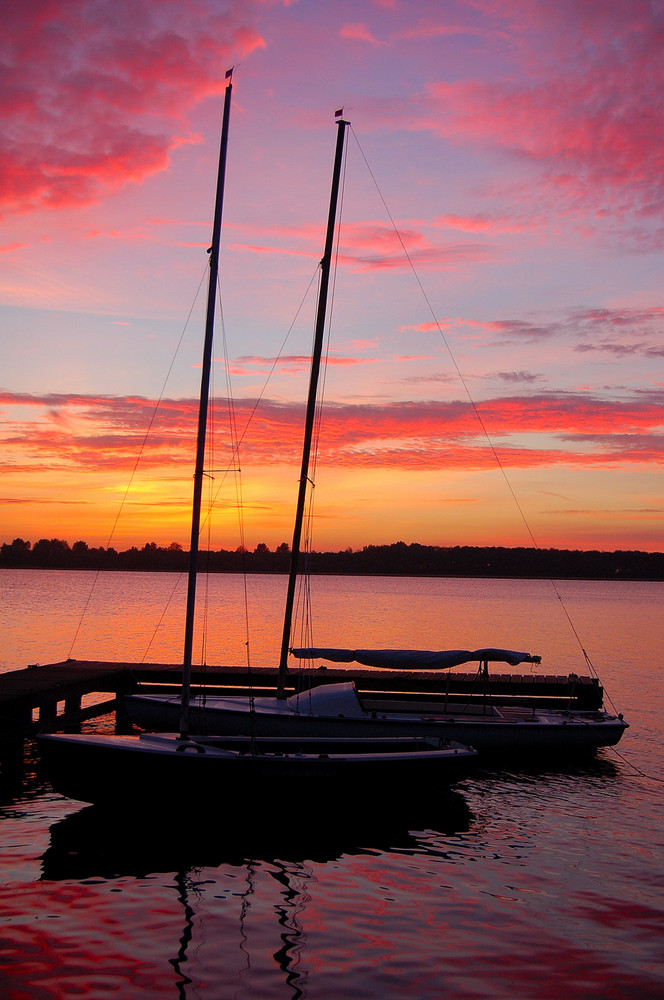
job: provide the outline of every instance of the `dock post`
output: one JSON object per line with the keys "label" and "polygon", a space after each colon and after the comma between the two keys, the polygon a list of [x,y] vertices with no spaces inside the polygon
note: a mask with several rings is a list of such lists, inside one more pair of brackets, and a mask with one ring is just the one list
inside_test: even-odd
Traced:
{"label": "dock post", "polygon": [[41,723],[54,721],[57,717],[57,700],[53,699],[49,699],[39,703],[39,722]]}
{"label": "dock post", "polygon": [[2,709],[2,724],[0,730],[0,750],[4,741],[22,740],[23,736],[30,731],[33,721],[33,713],[32,706],[26,700],[19,700],[8,705],[4,705]]}
{"label": "dock post", "polygon": [[78,718],[82,705],[82,701],[81,696],[73,696],[65,697],[64,708],[65,719],[71,715],[75,721],[65,721],[65,728],[67,732],[80,732],[80,718]]}
{"label": "dock post", "polygon": [[127,713],[125,703],[125,693],[116,689],[115,720],[115,725],[116,733],[120,734],[132,732],[132,724]]}

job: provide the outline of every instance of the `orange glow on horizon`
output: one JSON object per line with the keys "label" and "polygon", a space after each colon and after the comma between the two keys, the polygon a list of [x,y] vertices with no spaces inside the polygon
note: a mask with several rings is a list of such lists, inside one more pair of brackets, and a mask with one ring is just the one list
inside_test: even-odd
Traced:
{"label": "orange glow on horizon", "polygon": [[[468,404],[448,403],[331,406],[324,419],[315,499],[317,520],[314,548],[337,549],[405,540],[427,544],[530,545],[529,528],[540,546],[660,550],[664,515],[648,484],[649,447],[657,448],[656,431],[664,418],[664,406],[650,399],[612,404],[585,396],[508,397],[484,402],[481,409],[486,425],[496,428],[495,454],[478,434],[476,418]],[[112,525],[118,522],[112,545],[188,543],[195,400],[164,400],[144,449],[143,443],[155,402],[137,397],[31,397],[3,394],[11,419],[4,424],[4,449],[15,461],[4,469],[4,539],[54,537],[106,546]],[[244,528],[250,547],[262,541],[272,547],[290,540],[299,466],[302,428],[302,406],[263,401],[241,444],[242,484],[238,493],[233,474],[215,473],[208,484],[216,502],[212,521],[212,547],[234,548],[242,542],[237,507],[241,502]],[[211,463],[214,468],[234,467],[218,421],[219,456]],[[615,468],[630,469],[630,492],[616,489]],[[254,407],[253,401],[235,401],[240,427]],[[511,486],[529,523],[525,527],[510,492]],[[617,436],[610,431],[618,422],[623,430]],[[510,488],[497,465],[497,454]]]}

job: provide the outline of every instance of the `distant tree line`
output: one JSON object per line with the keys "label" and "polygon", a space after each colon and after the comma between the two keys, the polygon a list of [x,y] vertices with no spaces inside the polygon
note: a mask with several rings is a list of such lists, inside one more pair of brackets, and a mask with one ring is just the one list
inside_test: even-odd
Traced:
{"label": "distant tree line", "polygon": [[[664,553],[649,553],[638,551],[595,551],[521,548],[461,546],[449,547],[397,542],[389,545],[368,545],[359,550],[346,549],[338,552],[313,552],[302,558],[302,567],[315,574],[413,576],[614,579],[637,580],[664,580]],[[121,551],[111,547],[90,547],[82,540],[71,545],[62,539],[40,539],[34,544],[17,538],[0,546],[0,568],[121,570],[133,571],[187,572],[189,554],[178,542],[162,547],[153,542]],[[244,548],[203,552],[199,555],[199,569],[206,572],[287,573],[290,561],[290,546],[284,542],[272,550],[263,542],[251,550]]]}

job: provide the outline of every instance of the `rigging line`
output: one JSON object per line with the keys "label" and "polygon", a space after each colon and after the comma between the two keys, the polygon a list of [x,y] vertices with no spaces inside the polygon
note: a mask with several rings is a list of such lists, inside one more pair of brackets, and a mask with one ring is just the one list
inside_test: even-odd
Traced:
{"label": "rigging line", "polygon": [[[312,487],[315,485],[315,476],[318,454],[318,444],[320,429],[321,406],[322,396],[324,396],[324,385],[328,358],[326,354],[325,358],[321,357],[320,378],[317,393],[316,405],[312,436],[311,452],[309,466],[310,471],[307,477],[308,481]],[[316,300],[319,299],[321,291],[321,281],[322,273],[319,264],[318,277],[318,283],[316,296]],[[315,321],[312,333],[311,352],[313,354],[315,338]]]}
{"label": "rigging line", "polygon": [[344,202],[348,156],[348,134],[346,134],[339,197],[339,206],[337,215],[336,234],[331,286],[327,316],[327,329],[325,345],[325,358],[322,366],[319,395],[316,414],[315,444],[313,455],[313,477],[314,483],[319,453],[320,434],[323,421],[323,401],[325,396],[331,338],[332,318],[334,310],[340,248],[341,230],[344,206]]}
{"label": "rigging line", "polygon": [[[307,477],[306,507],[303,511],[302,534],[300,549],[301,566],[298,573],[296,603],[293,613],[293,629],[297,628],[300,636],[299,645],[303,647],[313,646],[312,604],[311,599],[310,570],[312,535],[313,510],[315,491],[315,476],[319,446],[321,403],[321,389],[327,365],[321,358],[321,373],[323,377],[319,385],[312,434],[310,461],[310,473]],[[313,661],[308,661],[300,670],[300,676],[313,672]],[[320,284],[321,272],[319,267],[319,277],[317,299],[320,295]]]}
{"label": "rigging line", "polygon": [[245,630],[245,651],[248,674],[250,708],[253,710],[253,690],[251,678],[250,613],[249,615],[248,582],[246,563],[246,541],[243,494],[242,469],[240,459],[240,445],[230,368],[230,363],[220,283],[218,278],[219,311],[222,334],[222,345],[228,406],[229,430],[233,460],[230,465],[233,470],[238,518],[238,530],[242,555],[242,575]]}
{"label": "rigging line", "polygon": [[310,290],[319,273],[319,264],[317,264],[288,329],[284,337],[278,352],[275,357],[256,400],[250,412],[238,441],[238,445],[243,442],[250,425],[258,409],[267,389],[269,383],[279,362],[286,345],[305,302],[309,295]]}
{"label": "rigging line", "polygon": [[[222,331],[222,346],[228,407],[229,433],[231,445],[231,460],[227,469],[225,469],[214,494],[212,484],[213,478],[209,477],[209,496],[207,508],[203,518],[202,525],[207,527],[208,539],[208,554],[211,550],[211,523],[212,513],[229,472],[234,474],[238,519],[240,547],[242,554],[242,571],[245,624],[245,647],[248,673],[251,671],[249,609],[246,561],[244,556],[246,539],[244,522],[241,469],[236,412],[230,375],[230,361],[229,356],[220,279],[218,274],[216,288],[219,311],[219,325]],[[215,407],[210,405],[210,423],[212,432],[210,436],[210,450],[213,450]],[[253,691],[249,678],[250,694],[250,703],[253,703]],[[209,587],[209,572],[205,578]],[[206,605],[206,616],[209,605],[209,601]],[[215,465],[212,460],[209,465]],[[206,596],[210,593],[207,589]]]}
{"label": "rigging line", "polygon": [[[523,523],[534,548],[539,549],[538,544],[509,478],[477,405],[474,400],[442,328],[405,244],[355,132],[351,124],[351,129],[360,153],[407,261],[428,308],[435,326],[447,351],[460,382],[468,398],[471,407],[490,450]],[[572,622],[555,581],[551,578],[550,582],[559,600],[584,657],[590,666],[590,662],[577,631]]]}
{"label": "rigging line", "polygon": [[[319,273],[319,264],[317,264],[289,327],[257,398],[251,410],[240,435],[235,430],[235,437],[236,443],[232,450],[231,461],[229,469],[225,470],[215,495],[215,501],[225,482],[225,477],[228,472],[235,471],[234,462],[239,466],[239,447],[242,443],[264,396],[268,385],[277,366],[295,324],[309,294],[311,287]],[[227,377],[229,377],[229,361],[226,357]]]}
{"label": "rigging line", "polygon": [[[214,480],[214,476],[208,475],[209,492],[208,499],[201,526],[206,528],[208,557],[211,550],[211,528],[212,514],[229,472],[234,474],[236,493],[236,507],[238,514],[240,545],[243,554],[245,549],[245,530],[243,512],[242,486],[236,413],[230,376],[230,362],[229,357],[220,280],[218,274],[216,291],[219,311],[219,325],[222,331],[222,347],[226,385],[227,407],[231,448],[231,460],[214,492],[212,484]],[[245,645],[248,671],[251,671],[247,576],[244,554],[242,559],[243,571],[244,605],[246,638]],[[209,405],[209,423],[210,431],[208,435],[209,467],[214,466],[215,443],[215,406]],[[206,647],[207,625],[209,609],[209,571],[206,575],[206,585],[205,616],[202,638],[202,650],[203,664],[207,653]],[[212,402],[216,395],[213,387],[210,397]],[[211,378],[214,379],[214,366],[211,370]]]}
{"label": "rigging line", "polygon": [[515,493],[478,407],[473,398],[467,383],[460,369],[428,296],[403,239],[357,137],[351,126],[359,150],[398,240],[406,260],[418,285],[436,328],[447,351],[453,366],[466,395],[490,450],[503,477],[534,547],[539,548],[517,497]]}
{"label": "rigging line", "polygon": [[[229,371],[229,363],[221,297],[221,291],[218,281],[218,301],[220,320],[223,330],[224,366],[226,370],[227,393],[231,446],[231,457],[228,468],[218,470],[213,468],[214,462],[214,442],[209,446],[210,460],[206,465],[210,466],[204,474],[210,482],[214,481],[214,472],[222,473],[223,477],[220,481],[215,494],[208,502],[208,506],[203,518],[201,526],[205,526],[218,497],[219,493],[225,482],[225,477],[230,473],[237,473],[241,471],[232,464],[236,462],[239,467],[239,447],[237,431],[237,425],[234,402],[232,395]],[[213,438],[214,432],[215,408],[210,404],[209,413],[209,419],[211,427],[208,437]]]}
{"label": "rigging line", "polygon": [[[237,425],[235,421],[234,440],[232,442],[232,451],[230,468],[224,472],[212,502],[214,504],[225,482],[226,475],[230,470],[235,471],[235,465],[240,472],[239,449],[245,437],[266,392],[269,383],[282,355],[286,344],[308,297],[312,286],[320,272],[320,264],[317,263],[291,322],[258,396],[245,423],[242,433],[238,436]],[[230,379],[230,363],[227,352],[227,344],[223,322],[223,312],[221,309],[222,323],[224,331],[225,359],[226,377]],[[248,608],[247,577],[244,556],[243,557],[243,576],[245,592],[245,609]],[[249,637],[247,633],[246,645],[248,670],[251,671],[249,645]],[[244,551],[244,523],[242,519],[241,524],[241,546]],[[238,510],[243,511],[243,503],[240,490],[240,498],[237,502]],[[235,408],[232,406],[233,418],[235,420]],[[221,300],[219,281],[218,277],[218,284],[219,294]],[[250,690],[250,698],[253,699],[253,692]]]}
{"label": "rigging line", "polygon": [[151,647],[157,636],[158,632],[162,625],[166,616],[168,610],[173,600],[178,587],[184,575],[182,572],[176,574],[176,577],[168,599],[163,609],[160,617],[154,629],[150,639],[139,662],[144,663]]}
{"label": "rigging line", "polygon": [[[203,272],[169,365],[151,415],[132,470],[109,534],[105,548],[109,548],[114,536],[122,513],[144,452],[176,360],[207,274],[208,267],[207,260]],[[68,659],[71,656],[94,593],[101,572],[99,568],[94,575],[88,596],[80,616],[79,621],[69,648]]]}
{"label": "rigging line", "polygon": [[[200,655],[202,668],[204,672],[207,664],[207,646],[209,611],[209,589],[210,585],[209,558],[211,547],[212,519],[213,511],[213,477],[209,474],[206,478],[207,488],[207,502],[204,523],[206,534],[207,565],[205,575],[205,585],[203,605],[203,624],[200,630],[201,634]],[[213,405],[209,405],[206,441],[206,451],[209,461],[209,466],[214,466],[215,448],[215,409]],[[215,378],[214,365],[211,365],[210,374],[210,400],[215,399]]]}

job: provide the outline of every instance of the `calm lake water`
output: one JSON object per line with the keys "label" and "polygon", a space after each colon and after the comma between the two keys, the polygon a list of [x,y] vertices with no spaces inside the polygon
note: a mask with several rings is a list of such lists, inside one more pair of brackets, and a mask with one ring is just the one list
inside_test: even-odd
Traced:
{"label": "calm lake water", "polygon": [[[613,704],[631,724],[620,745],[573,769],[480,771],[449,795],[423,788],[422,807],[406,813],[397,802],[380,818],[346,813],[320,821],[307,808],[307,788],[285,789],[283,812],[277,816],[224,799],[223,789],[210,790],[219,800],[219,819],[201,830],[182,790],[174,790],[171,817],[139,822],[128,813],[110,818],[55,794],[40,777],[34,747],[26,745],[22,781],[6,766],[1,787],[0,994],[4,1000],[66,998],[201,998],[211,1000],[451,998],[659,998],[664,994],[664,834],[663,583],[567,582],[525,581],[325,577],[312,580],[316,643],[342,646],[473,647],[501,645],[543,655],[542,672],[586,672],[581,645],[595,665]],[[0,571],[1,671],[66,658],[178,661],[181,642],[185,584],[170,575]],[[209,663],[268,663],[276,661],[285,591],[284,577],[249,577],[246,592],[239,576],[217,576],[201,587]]]}

